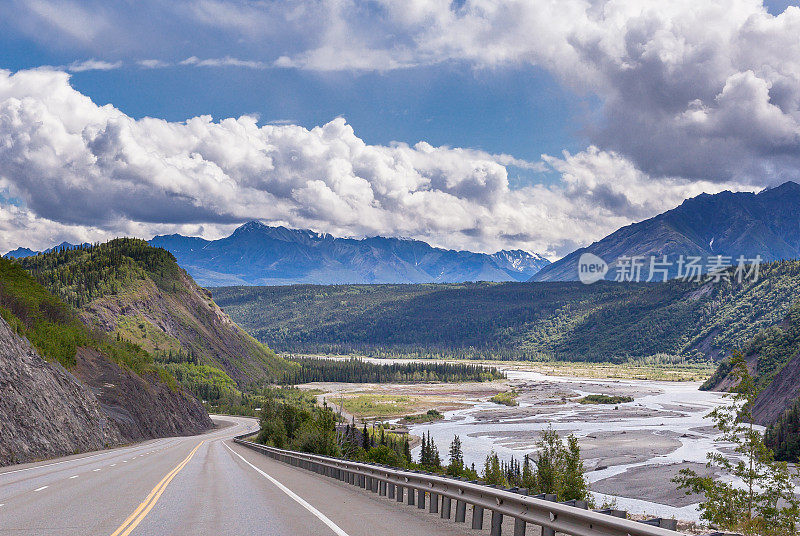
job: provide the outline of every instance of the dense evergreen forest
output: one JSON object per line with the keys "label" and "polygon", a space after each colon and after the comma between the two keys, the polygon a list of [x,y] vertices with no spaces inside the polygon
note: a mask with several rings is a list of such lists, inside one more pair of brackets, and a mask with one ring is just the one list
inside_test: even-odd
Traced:
{"label": "dense evergreen forest", "polygon": [[294,384],[314,382],[379,383],[442,382],[481,382],[505,378],[505,375],[493,367],[459,363],[431,362],[412,362],[377,364],[354,358],[342,360],[319,358],[289,358],[300,365],[300,369],[286,373],[283,383]]}
{"label": "dense evergreen forest", "polygon": [[297,353],[358,354],[379,357],[395,356],[521,359],[534,358],[597,361],[618,361],[664,354],[699,360],[718,357],[743,346],[760,331],[781,321],[800,296],[800,261],[785,261],[762,265],[758,281],[699,283],[675,280],[662,284],[600,282],[588,286],[578,282],[429,284],[413,285],[303,285],[272,287],[228,287],[212,289],[215,300],[235,320],[261,340],[277,350]]}
{"label": "dense evergreen forest", "polygon": [[162,287],[173,288],[180,271],[172,254],[162,249],[149,246],[146,241],[130,238],[120,238],[103,244],[78,246],[18,259],[19,264],[29,272],[44,286],[55,291],[60,298],[74,307],[79,308],[96,298],[111,294],[118,294],[134,281],[144,279],[145,275]]}

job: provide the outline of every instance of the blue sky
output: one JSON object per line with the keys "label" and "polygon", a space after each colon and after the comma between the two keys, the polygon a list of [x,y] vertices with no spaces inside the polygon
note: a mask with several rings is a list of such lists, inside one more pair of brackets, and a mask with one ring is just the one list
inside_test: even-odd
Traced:
{"label": "blue sky", "polygon": [[[387,72],[322,72],[275,68],[262,70],[238,67],[204,68],[181,66],[159,69],[143,69],[135,65],[109,70],[94,70],[72,73],[72,86],[99,104],[112,104],[134,118],[149,116],[178,121],[208,113],[216,119],[256,113],[262,122],[291,122],[310,128],[344,116],[365,142],[379,144],[401,141],[412,144],[424,139],[432,144],[476,148],[493,153],[507,153],[519,158],[535,161],[544,153],[560,154],[562,150],[577,151],[588,144],[581,131],[587,115],[598,112],[597,98],[591,94],[580,95],[562,86],[545,70],[535,67],[520,69],[503,67],[476,69],[465,62],[432,66],[423,66]],[[0,67],[15,71],[47,65],[64,65],[90,58],[52,49],[24,36],[6,34],[0,37]],[[531,174],[527,180],[548,180],[547,174]],[[197,54],[203,54],[202,47],[197,47]]]}
{"label": "blue sky", "polygon": [[[797,176],[798,71],[795,47],[800,11],[790,2],[748,0],[688,2],[577,0],[554,2],[331,0],[256,2],[241,0],[190,0],[109,4],[101,1],[12,0],[0,6],[0,68],[9,70],[0,87],[0,113],[16,119],[0,123],[0,136],[16,141],[0,151],[0,246],[29,245],[176,231],[213,237],[228,232],[237,222],[254,219],[352,236],[379,234],[420,238],[438,245],[488,251],[515,246],[557,257],[625,225],[670,208],[688,196],[725,189],[758,189]],[[37,125],[51,120],[64,127],[65,136],[54,136],[25,149]],[[220,124],[220,120],[256,115],[254,127],[276,125],[270,130]],[[186,125],[185,120],[210,114],[211,124]],[[228,200],[216,190],[224,186],[233,192]]]}

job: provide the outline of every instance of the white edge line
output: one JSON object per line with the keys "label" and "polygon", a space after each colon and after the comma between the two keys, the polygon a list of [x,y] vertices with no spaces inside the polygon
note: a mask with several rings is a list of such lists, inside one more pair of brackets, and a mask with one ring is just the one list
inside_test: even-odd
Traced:
{"label": "white edge line", "polygon": [[79,475],[72,475],[74,476],[70,476],[69,479],[73,479],[78,478]]}
{"label": "white edge line", "polygon": [[50,486],[46,485],[41,487],[40,487],[32,491],[37,492],[38,492],[48,488]]}
{"label": "white edge line", "polygon": [[330,528],[339,536],[350,536],[326,516],[306,501],[300,497],[284,485],[274,478],[249,462],[239,454],[232,450],[228,445],[223,443],[225,447],[252,468],[275,485],[282,491],[318,518]]}

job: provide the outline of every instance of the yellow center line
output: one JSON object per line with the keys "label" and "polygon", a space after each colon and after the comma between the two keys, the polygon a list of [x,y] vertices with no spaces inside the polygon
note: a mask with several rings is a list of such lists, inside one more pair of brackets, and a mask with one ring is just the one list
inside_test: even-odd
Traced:
{"label": "yellow center line", "polygon": [[189,462],[196,452],[205,441],[204,439],[192,450],[186,458],[166,475],[155,487],[141,504],[137,508],[111,536],[128,536],[142,521],[157,502],[167,486],[171,481]]}

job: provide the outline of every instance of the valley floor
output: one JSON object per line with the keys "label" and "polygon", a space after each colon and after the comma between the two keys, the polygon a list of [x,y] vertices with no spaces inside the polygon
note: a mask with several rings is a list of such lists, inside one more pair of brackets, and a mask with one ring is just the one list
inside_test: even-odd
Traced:
{"label": "valley floor", "polygon": [[[706,453],[717,447],[713,441],[717,434],[704,415],[725,400],[722,394],[698,391],[699,381],[687,382],[609,378],[609,369],[594,371],[601,378],[548,375],[516,365],[502,365],[509,379],[490,383],[369,384],[317,383],[306,385],[324,391],[320,397],[345,408],[365,421],[377,420],[398,423],[402,416],[437,409],[445,415],[443,419],[429,423],[407,424],[411,434],[418,436],[430,432],[444,455],[454,435],[460,435],[466,461],[481,469],[486,455],[493,450],[506,460],[514,456],[519,461],[527,453],[533,453],[541,431],[551,425],[563,435],[573,433],[578,437],[591,488],[598,504],[610,503],[634,513],[644,513],[693,521],[698,519],[696,507],[700,497],[685,497],[670,480],[682,467],[704,470]],[[579,398],[590,394],[632,396],[633,402],[611,405],[578,403]],[[488,400],[494,394],[510,390],[518,392],[517,406],[499,405]],[[559,366],[554,372],[563,374],[567,369]]]}

